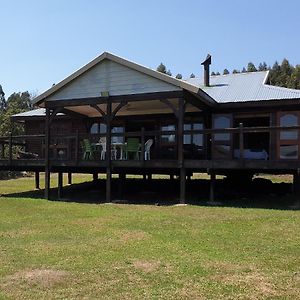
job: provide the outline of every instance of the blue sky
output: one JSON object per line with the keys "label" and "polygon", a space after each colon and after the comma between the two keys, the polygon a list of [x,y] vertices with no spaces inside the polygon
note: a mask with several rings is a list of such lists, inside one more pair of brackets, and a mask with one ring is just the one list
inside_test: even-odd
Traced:
{"label": "blue sky", "polygon": [[14,92],[27,90],[34,93],[40,93],[61,80],[103,52],[108,51],[154,69],[162,62],[175,74],[182,73],[185,78],[193,72],[197,75],[202,74],[201,62],[208,53],[212,54],[212,70],[222,72],[224,68],[233,69],[240,69],[250,61],[256,64],[263,61],[272,64],[277,60],[281,61],[285,56],[294,64],[300,64],[300,16],[300,0],[214,0],[209,1],[195,0],[155,0],[149,1],[135,0],[117,1],[75,0],[71,1],[63,0],[40,1],[34,0],[4,1],[0,0],[1,21],[0,28],[1,47],[0,52],[0,82],[7,96]]}

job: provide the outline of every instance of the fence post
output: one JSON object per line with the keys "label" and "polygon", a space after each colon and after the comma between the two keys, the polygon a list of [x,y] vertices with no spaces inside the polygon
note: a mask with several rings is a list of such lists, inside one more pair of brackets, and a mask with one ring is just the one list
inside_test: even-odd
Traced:
{"label": "fence post", "polygon": [[243,123],[239,123],[239,142],[240,160],[243,160],[244,158],[244,138],[243,127]]}

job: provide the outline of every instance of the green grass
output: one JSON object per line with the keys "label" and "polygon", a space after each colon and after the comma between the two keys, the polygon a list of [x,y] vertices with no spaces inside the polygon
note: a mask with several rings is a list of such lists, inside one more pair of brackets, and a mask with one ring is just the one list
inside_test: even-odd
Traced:
{"label": "green grass", "polygon": [[[27,191],[33,188],[33,177],[0,182],[0,262],[0,299],[300,299],[300,211],[291,211],[185,206],[159,207],[155,206],[63,203],[39,199],[4,197],[7,193]],[[74,177],[74,182],[81,182],[92,177],[83,175]]]}

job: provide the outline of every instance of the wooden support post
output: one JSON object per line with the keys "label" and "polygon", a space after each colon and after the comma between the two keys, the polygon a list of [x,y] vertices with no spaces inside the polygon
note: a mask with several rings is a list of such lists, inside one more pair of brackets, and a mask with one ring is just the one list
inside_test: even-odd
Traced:
{"label": "wooden support post", "polygon": [[141,159],[144,163],[145,159],[145,129],[143,126],[141,129],[141,154],[140,161]]}
{"label": "wooden support post", "polygon": [[298,170],[299,172],[298,172],[294,174],[293,175],[293,189],[296,200],[294,206],[296,208],[300,208],[300,175],[300,170]]}
{"label": "wooden support post", "polygon": [[186,185],[186,171],[184,165],[183,143],[184,127],[184,99],[179,99],[178,120],[177,141],[177,148],[178,166],[180,170],[180,203],[183,204],[185,203]]}
{"label": "wooden support post", "polygon": [[210,188],[209,201],[210,203],[214,203],[215,201],[215,186],[216,176],[214,172],[212,171],[210,171]]}
{"label": "wooden support post", "polygon": [[63,195],[63,174],[64,173],[60,172],[58,174],[58,199],[61,199]]}
{"label": "wooden support post", "polygon": [[11,166],[12,162],[12,132],[10,132],[9,137],[9,163]]}
{"label": "wooden support post", "polygon": [[152,174],[150,172],[147,176],[148,180],[152,180]]}
{"label": "wooden support post", "polygon": [[180,204],[185,204],[186,185],[186,172],[185,168],[181,168],[180,171]]}
{"label": "wooden support post", "polygon": [[98,173],[93,173],[93,180],[94,182],[98,180]]}
{"label": "wooden support post", "polygon": [[79,132],[77,129],[76,133],[75,144],[75,159],[76,165],[78,164],[79,156]]}
{"label": "wooden support post", "polygon": [[122,198],[123,200],[124,188],[124,187],[126,176],[124,173],[120,173],[119,175],[118,182],[118,191],[120,201]]}
{"label": "wooden support post", "polygon": [[107,149],[106,153],[106,200],[107,202],[111,202],[111,179],[112,175],[111,166],[111,126],[112,118],[111,120],[112,112],[112,105],[111,100],[108,96],[107,101],[107,107],[106,122],[107,126],[106,133],[106,145]]}
{"label": "wooden support post", "polygon": [[40,174],[37,170],[35,173],[35,189],[38,190],[40,189]]}
{"label": "wooden support post", "polygon": [[50,187],[50,167],[49,156],[50,136],[50,109],[46,107],[45,129],[45,193],[44,195],[45,199],[49,199]]}
{"label": "wooden support post", "polygon": [[244,159],[244,138],[243,127],[243,123],[239,123],[239,147],[240,155],[239,157],[242,162]]}
{"label": "wooden support post", "polygon": [[68,185],[71,185],[72,183],[72,173],[70,172],[68,172]]}

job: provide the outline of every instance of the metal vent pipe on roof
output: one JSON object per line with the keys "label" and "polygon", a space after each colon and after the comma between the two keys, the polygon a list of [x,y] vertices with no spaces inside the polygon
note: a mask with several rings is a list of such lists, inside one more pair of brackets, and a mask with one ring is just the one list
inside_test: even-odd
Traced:
{"label": "metal vent pipe on roof", "polygon": [[211,56],[209,53],[206,58],[206,59],[200,64],[204,66],[204,84],[205,86],[209,86],[210,84],[209,80],[210,78],[210,67],[209,67],[211,63]]}

